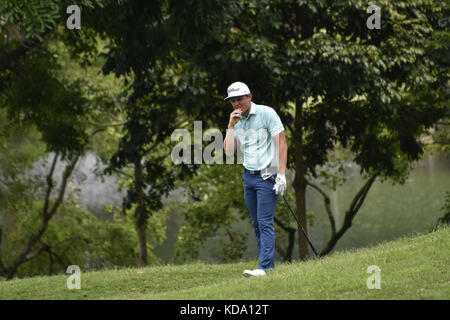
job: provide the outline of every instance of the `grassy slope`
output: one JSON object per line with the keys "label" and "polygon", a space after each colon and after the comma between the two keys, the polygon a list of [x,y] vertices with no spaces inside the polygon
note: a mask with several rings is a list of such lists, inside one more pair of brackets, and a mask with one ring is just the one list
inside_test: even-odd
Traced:
{"label": "grassy slope", "polygon": [[[397,241],[384,243],[375,247],[344,252],[339,252],[323,259],[289,264],[280,264],[264,278],[242,278],[242,270],[254,268],[256,261],[250,261],[233,264],[210,264],[198,263],[178,266],[162,266],[134,269],[109,270],[81,273],[81,290],[69,290],[66,286],[67,275],[0,281],[0,299],[450,299],[450,229],[446,228],[429,234],[413,237],[403,238]],[[381,289],[367,290],[366,282],[369,276],[366,272],[369,265],[378,265],[381,269]]]}

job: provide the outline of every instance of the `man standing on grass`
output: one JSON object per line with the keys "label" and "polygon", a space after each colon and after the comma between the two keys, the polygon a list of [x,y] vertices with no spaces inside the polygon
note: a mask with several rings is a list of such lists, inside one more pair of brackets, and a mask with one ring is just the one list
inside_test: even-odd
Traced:
{"label": "man standing on grass", "polygon": [[[224,143],[224,151],[227,156],[232,156],[239,146],[244,156],[243,164],[244,168],[243,178],[244,188],[244,196],[253,224],[259,251],[259,264],[255,270],[245,270],[243,276],[264,276],[267,270],[274,268],[275,237],[274,226],[274,214],[279,194],[283,195],[286,188],[285,174],[287,157],[287,147],[283,124],[274,109],[270,107],[256,104],[252,102],[252,95],[247,85],[241,82],[235,82],[228,87],[226,100],[230,101],[234,110],[231,114]],[[276,179],[272,176],[276,175]]]}

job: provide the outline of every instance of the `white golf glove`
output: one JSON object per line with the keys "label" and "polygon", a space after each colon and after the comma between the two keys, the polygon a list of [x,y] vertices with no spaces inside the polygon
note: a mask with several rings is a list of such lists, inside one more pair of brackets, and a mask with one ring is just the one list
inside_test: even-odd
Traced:
{"label": "white golf glove", "polygon": [[284,195],[284,193],[286,189],[286,179],[284,174],[277,174],[277,175],[273,189],[277,195]]}

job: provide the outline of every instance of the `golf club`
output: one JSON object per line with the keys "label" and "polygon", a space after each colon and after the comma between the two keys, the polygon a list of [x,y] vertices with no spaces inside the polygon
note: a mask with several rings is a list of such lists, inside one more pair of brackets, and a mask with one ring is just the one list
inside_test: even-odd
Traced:
{"label": "golf club", "polygon": [[[292,215],[296,221],[299,227],[305,236],[310,246],[314,253],[316,258],[319,258],[319,256],[312,243],[307,235],[307,234],[300,222],[298,218],[293,211],[287,200],[283,193],[283,195],[282,195],[284,200]],[[275,181],[275,179],[272,175],[271,178],[271,179]]]}
{"label": "golf club", "polygon": [[283,193],[283,198],[290,211],[295,219],[299,227],[305,236],[308,242],[316,257],[317,258],[319,257],[315,249],[305,231],[298,218],[293,211],[290,206]]}

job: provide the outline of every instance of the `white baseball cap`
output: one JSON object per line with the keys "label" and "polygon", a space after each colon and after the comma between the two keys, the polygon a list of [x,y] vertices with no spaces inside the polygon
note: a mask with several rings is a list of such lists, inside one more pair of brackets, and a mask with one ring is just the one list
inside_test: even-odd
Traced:
{"label": "white baseball cap", "polygon": [[248,87],[245,83],[241,82],[234,82],[228,87],[227,92],[228,96],[223,100],[227,100],[231,98],[236,97],[242,96],[250,94],[250,91]]}

